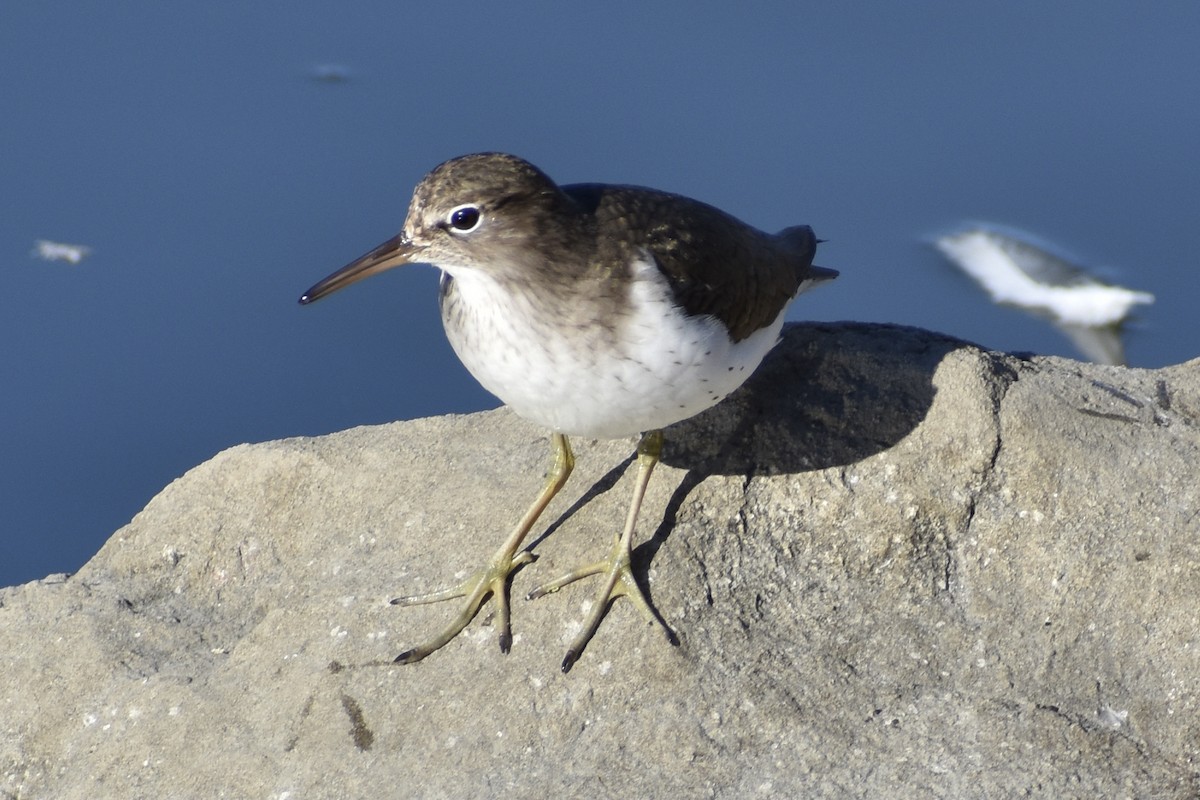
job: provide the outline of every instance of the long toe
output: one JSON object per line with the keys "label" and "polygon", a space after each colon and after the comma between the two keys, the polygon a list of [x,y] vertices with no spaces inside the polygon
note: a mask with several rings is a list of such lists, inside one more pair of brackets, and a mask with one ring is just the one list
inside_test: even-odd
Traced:
{"label": "long toe", "polygon": [[590,576],[606,572],[611,568],[611,562],[607,560],[602,560],[580,567],[557,578],[539,586],[527,593],[526,600],[533,600],[558,591],[569,584]]}
{"label": "long toe", "polygon": [[431,593],[393,599],[392,604],[406,606],[431,603],[463,597],[467,598],[459,613],[439,634],[423,643],[403,652],[394,659],[396,663],[408,664],[419,661],[442,647],[458,635],[475,616],[489,597],[493,598],[497,605],[497,623],[499,630],[499,644],[502,652],[508,653],[511,647],[512,639],[508,598],[508,581],[511,574],[534,559],[528,551],[524,551],[513,558],[494,558],[487,566],[473,574],[457,586]]}

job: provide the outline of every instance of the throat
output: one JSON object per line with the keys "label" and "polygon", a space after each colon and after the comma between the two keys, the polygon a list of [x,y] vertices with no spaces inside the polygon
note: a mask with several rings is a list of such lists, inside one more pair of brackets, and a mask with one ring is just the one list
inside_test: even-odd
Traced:
{"label": "throat", "polygon": [[452,275],[443,272],[440,295],[441,316],[448,339],[465,366],[484,387],[513,406],[526,391],[525,387],[539,387],[535,391],[546,391],[562,372],[587,359],[589,351],[613,348],[613,327],[602,323],[600,307],[561,288],[557,291],[508,281],[474,270]]}

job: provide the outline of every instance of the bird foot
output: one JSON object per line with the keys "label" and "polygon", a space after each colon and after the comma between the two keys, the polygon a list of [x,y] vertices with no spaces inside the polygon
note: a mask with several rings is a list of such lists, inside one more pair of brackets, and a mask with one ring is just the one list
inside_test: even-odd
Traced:
{"label": "bird foot", "polygon": [[561,665],[562,672],[569,672],[598,628],[611,603],[618,597],[627,597],[633,602],[648,623],[660,625],[669,643],[677,645],[679,640],[648,602],[630,567],[630,552],[623,550],[619,541],[607,558],[581,567],[534,589],[527,594],[526,599],[531,600],[556,592],[564,586],[589,576],[599,574],[605,575],[605,579],[581,630],[570,645]]}
{"label": "bird foot", "polygon": [[490,595],[497,605],[497,625],[499,629],[499,643],[501,651],[507,654],[511,648],[512,640],[508,594],[508,579],[514,571],[534,560],[535,556],[526,550],[512,557],[500,552],[485,566],[457,586],[430,593],[391,599],[391,604],[401,606],[428,604],[463,597],[468,598],[460,612],[442,632],[424,643],[403,652],[394,659],[395,663],[408,664],[417,662],[439,649],[460,633],[475,616]]}

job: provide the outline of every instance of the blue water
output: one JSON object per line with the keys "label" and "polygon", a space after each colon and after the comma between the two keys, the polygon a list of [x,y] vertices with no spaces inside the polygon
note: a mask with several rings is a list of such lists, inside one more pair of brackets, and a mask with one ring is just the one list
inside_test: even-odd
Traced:
{"label": "blue water", "polygon": [[[453,155],[494,148],[524,155],[559,180],[641,183],[698,197],[768,230],[809,222],[825,240],[819,262],[842,270],[840,280],[795,304],[794,318],[899,322],[936,329],[1001,349],[1075,355],[1051,326],[990,302],[921,240],[968,219],[1016,225],[1111,269],[1103,275],[1159,297],[1132,326],[1126,353],[1134,366],[1161,366],[1200,355],[1194,308],[1200,296],[1194,239],[1199,207],[1200,3],[857,3],[813,11],[795,3],[614,3],[396,4],[391,2],[254,4],[69,3],[51,1],[0,6],[0,586],[76,569],[168,482],[229,445],[495,405],[458,364],[439,330],[433,269],[396,270],[305,309],[295,303],[304,288],[397,231],[412,187],[429,168]],[[95,251],[79,265],[33,259],[37,239],[85,244]],[[330,64],[345,80],[318,80]]]}

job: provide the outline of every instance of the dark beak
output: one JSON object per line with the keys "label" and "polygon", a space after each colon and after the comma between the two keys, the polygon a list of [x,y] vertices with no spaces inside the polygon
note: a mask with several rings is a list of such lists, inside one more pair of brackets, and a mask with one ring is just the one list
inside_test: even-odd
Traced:
{"label": "dark beak", "polygon": [[304,293],[299,300],[300,304],[308,304],[362,279],[391,268],[416,261],[421,249],[400,234],[320,281]]}

